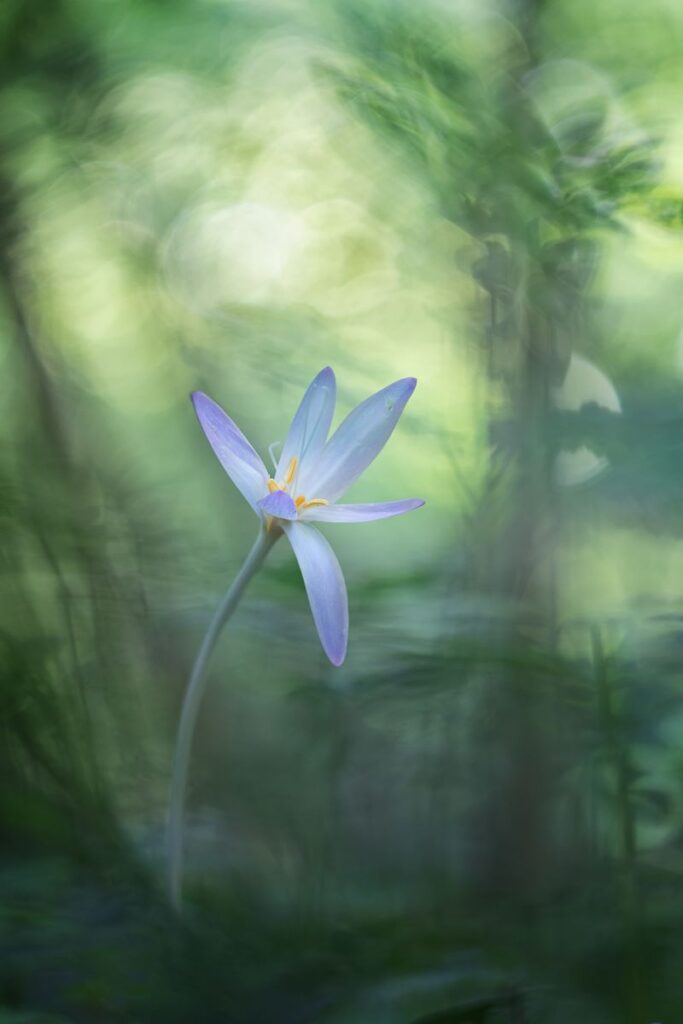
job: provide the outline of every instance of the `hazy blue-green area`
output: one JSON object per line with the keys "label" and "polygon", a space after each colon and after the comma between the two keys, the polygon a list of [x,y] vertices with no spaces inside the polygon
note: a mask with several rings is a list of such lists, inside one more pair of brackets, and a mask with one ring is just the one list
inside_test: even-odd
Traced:
{"label": "hazy blue-green area", "polygon": [[[672,1024],[683,1019],[683,11],[678,0],[128,0],[5,0],[0,7],[0,589],[0,1021],[10,1024],[233,1022],[237,1024],[521,1024]],[[335,670],[321,652],[292,550],[278,543],[219,642],[196,737],[188,798],[186,914],[180,921],[165,900],[163,840],[172,748],[187,675],[211,613],[251,546],[258,522],[209,449],[187,396],[200,387],[226,408],[261,453],[283,437],[306,384],[325,364],[338,374],[338,420],[368,394],[404,375],[420,383],[386,449],[348,496],[353,502],[423,496],[427,507],[395,521],[325,527],[347,575],[351,620],[348,660]]]}

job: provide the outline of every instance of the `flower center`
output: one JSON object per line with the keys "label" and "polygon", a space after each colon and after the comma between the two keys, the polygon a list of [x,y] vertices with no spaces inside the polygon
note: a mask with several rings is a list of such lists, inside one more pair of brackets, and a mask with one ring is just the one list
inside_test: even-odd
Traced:
{"label": "flower center", "polygon": [[[268,489],[270,493],[281,491],[288,493],[288,489],[294,483],[298,465],[298,460],[296,456],[292,456],[282,483],[280,484],[271,477],[267,483]],[[325,506],[330,503],[325,499],[319,498],[307,499],[301,494],[294,498],[294,503],[298,511],[302,511],[308,508],[319,506]]]}

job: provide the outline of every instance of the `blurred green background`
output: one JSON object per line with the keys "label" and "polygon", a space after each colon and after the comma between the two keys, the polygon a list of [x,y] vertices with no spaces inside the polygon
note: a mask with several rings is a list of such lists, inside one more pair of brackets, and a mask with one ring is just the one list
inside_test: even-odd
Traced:
{"label": "blurred green background", "polygon": [[[412,1023],[442,1011],[441,1021],[673,1022],[683,1015],[683,469],[683,106],[683,10],[677,0],[422,0],[128,0],[5,0],[0,11],[0,349],[2,364],[0,710],[0,1021]],[[326,528],[346,573],[352,618],[348,659],[337,671],[323,658],[292,552],[279,544],[218,645],[194,748],[187,827],[188,913],[181,922],[167,908],[163,888],[163,832],[172,747],[185,681],[210,614],[249,550],[257,522],[208,449],[187,397],[199,387],[225,407],[262,454],[283,435],[307,382],[327,363],[337,371],[340,414],[393,379],[414,374],[420,383],[388,447],[348,497],[358,501],[423,496],[427,508],[397,521]]]}

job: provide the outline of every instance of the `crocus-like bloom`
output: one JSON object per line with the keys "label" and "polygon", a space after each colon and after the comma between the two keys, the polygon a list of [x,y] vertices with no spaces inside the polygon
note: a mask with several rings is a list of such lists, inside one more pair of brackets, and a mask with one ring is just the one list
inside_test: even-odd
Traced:
{"label": "crocus-like bloom", "polygon": [[420,498],[372,504],[337,504],[337,500],[361,474],[385,445],[415,387],[416,378],[404,378],[375,393],[353,410],[328,441],[328,434],[335,406],[336,389],[334,372],[329,367],[322,370],[310,384],[293,419],[273,477],[268,472],[262,460],[231,418],[212,400],[200,391],[191,395],[200,424],[222,466],[269,531],[283,530],[298,560],[313,616],[323,648],[333,665],[341,665],[346,653],[348,634],[348,601],[342,570],[329,543],[313,524],[317,522],[353,523],[392,517],[415,509],[425,504]]}

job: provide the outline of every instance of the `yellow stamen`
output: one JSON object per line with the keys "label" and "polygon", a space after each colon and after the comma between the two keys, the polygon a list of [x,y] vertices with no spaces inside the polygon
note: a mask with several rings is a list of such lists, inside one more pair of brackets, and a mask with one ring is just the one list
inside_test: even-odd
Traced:
{"label": "yellow stamen", "polygon": [[285,488],[291,484],[295,476],[298,462],[297,456],[293,456],[290,461],[289,465],[284,478],[283,488]]}
{"label": "yellow stamen", "polygon": [[298,508],[302,511],[309,508],[322,506],[326,506],[330,503],[328,500],[320,498],[315,498],[308,501],[304,500],[299,507],[298,503],[296,503]]}
{"label": "yellow stamen", "polygon": [[295,500],[295,506],[298,508],[305,504],[306,499],[303,495],[299,495]]}
{"label": "yellow stamen", "polygon": [[275,480],[271,478],[267,482],[268,489],[270,493],[274,493],[276,491],[280,490],[280,487]]}

